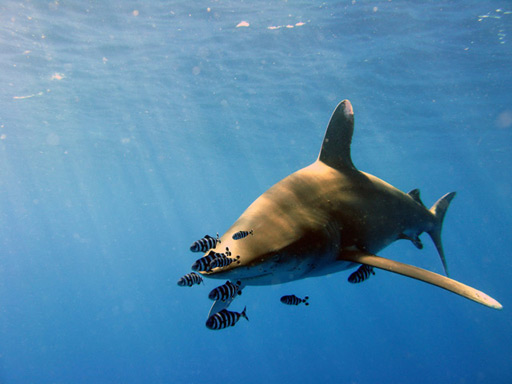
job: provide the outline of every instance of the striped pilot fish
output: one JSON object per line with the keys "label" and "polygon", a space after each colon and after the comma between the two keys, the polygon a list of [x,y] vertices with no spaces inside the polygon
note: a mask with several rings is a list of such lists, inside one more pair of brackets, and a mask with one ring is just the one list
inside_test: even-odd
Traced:
{"label": "striped pilot fish", "polygon": [[201,276],[193,272],[188,274],[187,274],[180,278],[177,283],[178,286],[186,286],[190,287],[194,285],[195,284],[199,284],[204,281],[203,280]]}
{"label": "striped pilot fish", "polygon": [[234,284],[228,280],[225,284],[218,287],[214,289],[210,292],[208,297],[212,300],[216,300],[225,301],[234,297],[241,294],[240,285],[240,281]]}
{"label": "striped pilot fish", "polygon": [[216,252],[215,254],[212,250],[208,255],[201,258],[195,261],[191,268],[194,271],[204,271],[208,272],[212,270],[211,264],[212,262],[215,258]]}
{"label": "striped pilot fish", "polygon": [[234,326],[242,316],[247,320],[249,320],[246,314],[246,307],[241,313],[229,311],[225,309],[222,310],[209,317],[206,322],[206,327],[213,330],[217,330],[226,328],[230,326]]}
{"label": "striped pilot fish", "polygon": [[290,305],[298,305],[304,302],[307,307],[310,304],[306,301],[310,298],[307,296],[306,295],[304,299],[302,299],[294,295],[286,295],[282,297],[281,297],[280,301],[285,304]]}
{"label": "striped pilot fish", "polygon": [[193,252],[206,252],[211,249],[216,247],[216,245],[221,243],[218,233],[216,238],[206,235],[201,239],[196,241],[190,246],[190,250]]}
{"label": "striped pilot fish", "polygon": [[362,264],[359,268],[348,277],[348,281],[353,284],[362,282],[366,280],[371,276],[369,275],[375,275],[375,273],[372,266],[364,264]]}
{"label": "striped pilot fish", "polygon": [[210,266],[211,269],[228,266],[229,265],[233,262],[239,260],[240,256],[235,257],[237,258],[230,258],[228,257],[224,254],[215,254],[218,255],[211,263]]}
{"label": "striped pilot fish", "polygon": [[249,235],[253,235],[253,230],[249,230],[251,231],[240,231],[233,234],[232,239],[237,240],[243,239]]}

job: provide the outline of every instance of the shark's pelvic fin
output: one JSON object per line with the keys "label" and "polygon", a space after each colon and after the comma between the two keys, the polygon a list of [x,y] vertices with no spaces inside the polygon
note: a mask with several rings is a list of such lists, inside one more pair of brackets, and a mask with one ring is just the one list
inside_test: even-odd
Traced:
{"label": "shark's pelvic fin", "polygon": [[457,193],[452,192],[445,195],[438,200],[432,207],[430,211],[436,218],[436,224],[428,233],[432,239],[436,247],[442,261],[444,269],[446,275],[449,276],[448,269],[443,249],[441,238],[441,234],[444,217],[450,203]]}
{"label": "shark's pelvic fin", "polygon": [[368,265],[385,270],[406,276],[437,286],[457,294],[476,302],[494,309],[502,309],[502,305],[497,301],[484,293],[471,287],[449,278],[417,267],[388,259],[359,251],[343,251],[339,259]]}
{"label": "shark's pelvic fin", "polygon": [[318,160],[335,169],[340,170],[355,169],[351,159],[351,154],[350,150],[354,127],[354,113],[350,101],[344,100],[338,104],[332,115],[326,131]]}

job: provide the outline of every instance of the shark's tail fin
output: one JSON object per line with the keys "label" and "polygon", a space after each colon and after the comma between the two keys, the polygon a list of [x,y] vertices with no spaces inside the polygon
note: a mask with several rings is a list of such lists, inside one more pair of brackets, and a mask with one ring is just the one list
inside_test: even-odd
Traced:
{"label": "shark's tail fin", "polygon": [[428,232],[434,243],[441,258],[443,264],[444,270],[446,275],[449,276],[448,269],[443,249],[441,238],[441,234],[444,217],[452,199],[454,198],[456,194],[455,191],[447,194],[442,197],[434,204],[430,210],[431,213],[435,216],[436,220],[434,227]]}

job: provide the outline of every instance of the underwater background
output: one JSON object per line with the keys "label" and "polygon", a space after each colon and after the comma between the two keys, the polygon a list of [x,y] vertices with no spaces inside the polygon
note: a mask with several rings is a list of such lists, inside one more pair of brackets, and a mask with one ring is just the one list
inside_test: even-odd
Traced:
{"label": "underwater background", "polygon": [[[23,1],[4,1],[0,6],[0,383],[461,383],[512,383],[512,260],[510,246],[512,235],[512,4],[507,1],[198,1]],[[207,234],[223,233],[254,199],[279,180],[316,160],[327,123],[337,103],[346,97],[353,103],[356,121],[352,152],[355,165],[406,192],[419,187],[427,207],[447,192],[458,191],[446,217],[442,236],[451,277],[485,292],[504,304],[503,311],[490,309],[428,284],[379,270],[366,283],[348,284],[349,271],[277,286],[248,287],[229,309],[240,311],[246,306],[250,322],[242,319],[232,328],[213,332],[204,326],[211,303],[207,293],[223,281],[209,280],[190,288],[175,284],[198,257],[189,251],[189,244]],[[408,241],[395,242],[379,254],[443,274],[442,263],[427,235],[421,252]],[[310,297],[310,306],[284,306],[278,299],[285,294]]]}

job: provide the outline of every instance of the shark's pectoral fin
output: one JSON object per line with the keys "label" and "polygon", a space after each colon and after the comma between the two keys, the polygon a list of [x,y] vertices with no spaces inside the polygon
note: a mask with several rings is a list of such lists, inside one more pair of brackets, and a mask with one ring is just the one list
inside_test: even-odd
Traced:
{"label": "shark's pectoral fin", "polygon": [[502,305],[497,301],[484,293],[471,287],[449,278],[417,267],[388,259],[359,251],[343,251],[339,259],[372,266],[378,268],[406,276],[432,284],[462,296],[466,298],[494,309],[502,309]]}
{"label": "shark's pectoral fin", "polygon": [[237,284],[239,288],[238,294],[230,298],[229,298],[225,301],[220,300],[216,300],[209,311],[208,318],[224,309],[227,309],[235,298],[240,295],[242,290],[245,286],[246,285],[242,282],[239,283],[241,284]]}
{"label": "shark's pectoral fin", "polygon": [[208,316],[208,318],[224,309],[227,309],[231,303],[234,299],[235,298],[231,298],[225,301],[219,300],[217,300],[215,301],[210,310]]}

